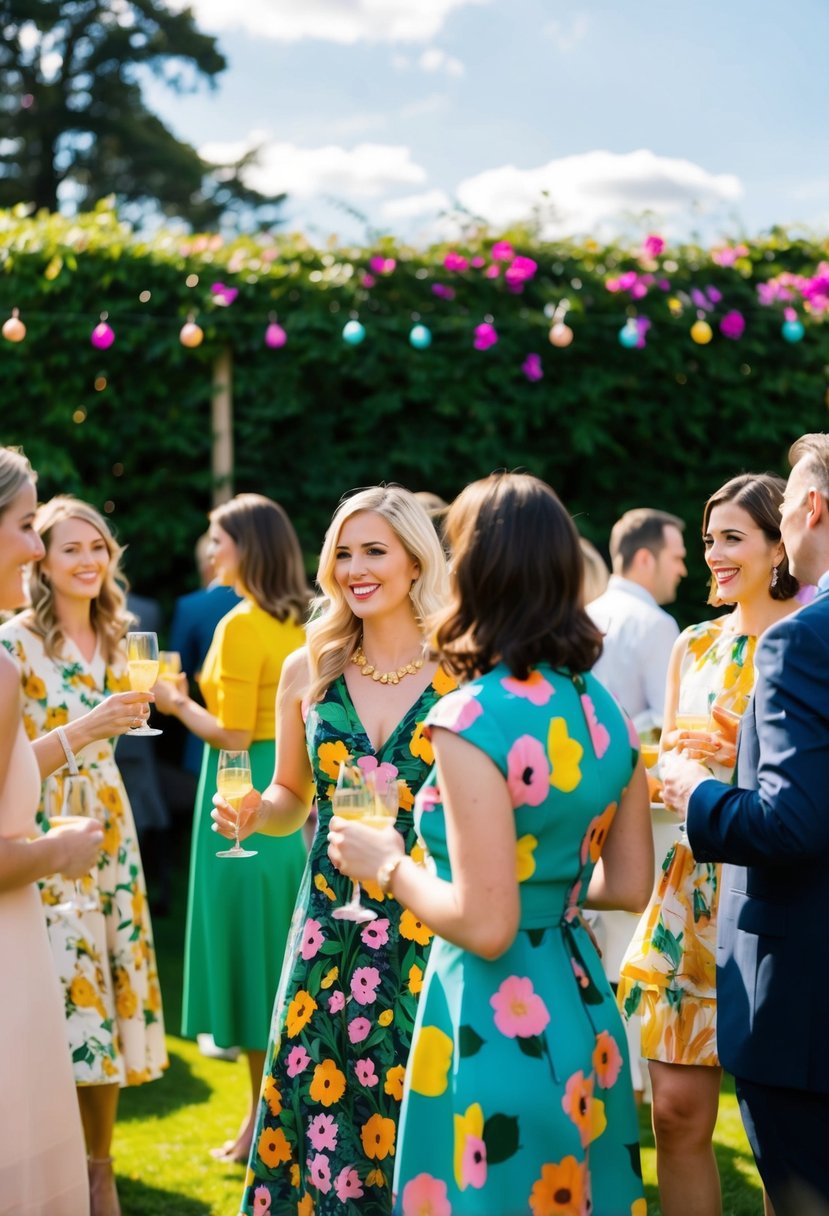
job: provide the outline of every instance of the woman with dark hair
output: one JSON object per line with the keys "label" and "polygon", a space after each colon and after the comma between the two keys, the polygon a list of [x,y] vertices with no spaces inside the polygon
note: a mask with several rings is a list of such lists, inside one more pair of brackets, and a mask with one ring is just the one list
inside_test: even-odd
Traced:
{"label": "woman with dark hair", "polygon": [[[641,1015],[642,1055],[648,1059],[653,1092],[652,1111],[661,1206],[664,1216],[718,1216],[722,1209],[718,1172],[712,1144],[722,1072],[716,1050],[715,948],[720,865],[695,862],[682,827],[663,862],[658,884],[622,962],[618,998],[626,1016]],[[733,611],[685,629],[673,648],[667,681],[662,750],[677,748],[704,762],[719,780],[731,780],[736,757],[737,727],[753,690],[755,642],[765,629],[797,608],[798,581],[790,574],[780,532],[780,510],[786,482],[771,474],[741,474],[724,484],[705,504],[701,525],[705,560],[711,572],[709,605],[733,605]]]}
{"label": "woman with dark hair", "polygon": [[294,904],[305,861],[305,849],[299,832],[285,839],[268,839],[257,845],[257,855],[239,862],[216,857],[218,841],[211,829],[212,797],[216,790],[219,751],[246,749],[250,752],[253,784],[266,784],[271,772],[275,733],[275,696],[284,661],[305,642],[303,624],[310,599],[299,542],[290,520],[279,504],[259,494],[240,494],[210,513],[209,546],[216,575],[244,598],[219,623],[198,680],[206,706],[189,698],[187,678],[183,673],[174,684],[161,681],[155,688],[157,708],[174,715],[205,743],[194,821],[185,948],[182,1034],[211,1033],[218,1047],[242,1046],[247,1052],[250,1080],[249,1103],[237,1136],[212,1152],[219,1159],[243,1164],[249,1153],[272,1007]]}
{"label": "woman with dark hair", "polygon": [[552,489],[530,475],[497,474],[466,487],[447,513],[447,536],[452,552],[453,596],[434,624],[438,653],[464,684],[436,705],[426,720],[437,764],[416,800],[417,826],[436,868],[416,866],[393,829],[379,830],[334,818],[328,845],[334,863],[353,879],[374,879],[437,934],[430,956],[407,1071],[395,1173],[395,1212],[408,1216],[424,1211],[507,1216],[528,1212],[584,1211],[591,1195],[593,1216],[644,1216],[636,1116],[621,1020],[593,943],[580,917],[581,906],[642,908],[650,890],[653,866],[646,781],[635,735],[614,700],[590,674],[602,639],[582,607],[582,559],[578,533]]}

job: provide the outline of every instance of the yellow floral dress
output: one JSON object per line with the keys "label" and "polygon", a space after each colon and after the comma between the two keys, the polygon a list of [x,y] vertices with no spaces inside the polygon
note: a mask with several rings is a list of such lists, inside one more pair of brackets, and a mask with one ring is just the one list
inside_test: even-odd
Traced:
{"label": "yellow floral dress", "polygon": [[[52,954],[63,990],[67,1032],[76,1083],[134,1085],[156,1079],[167,1066],[161,998],[144,880],[134,821],[111,743],[104,739],[77,753],[78,768],[92,783],[94,811],[106,833],[95,873],[83,881],[85,893],[98,892],[99,912],[58,912],[56,907],[72,895],[75,887],[56,874],[40,884]],[[24,728],[31,740],[86,713],[110,693],[128,689],[123,662],[109,669],[99,650],[89,664],[71,642],[64,643],[64,659],[53,660],[45,653],[42,641],[15,618],[0,627],[0,640],[21,668]],[[64,768],[43,782],[37,816],[38,829],[49,831],[49,817],[61,813],[64,780],[68,770]]]}
{"label": "yellow floral dress", "polygon": [[[683,830],[679,830],[663,862],[661,876],[622,961],[617,999],[626,1018],[640,1014],[643,1057],[673,1064],[717,1066],[716,1037],[716,922],[721,867],[715,863],[696,863]],[[693,626],[683,633],[686,645],[680,668],[678,713],[707,715],[715,703],[742,716],[753,689],[755,637],[733,632],[728,615]],[[710,762],[713,777],[731,782],[733,770]]]}

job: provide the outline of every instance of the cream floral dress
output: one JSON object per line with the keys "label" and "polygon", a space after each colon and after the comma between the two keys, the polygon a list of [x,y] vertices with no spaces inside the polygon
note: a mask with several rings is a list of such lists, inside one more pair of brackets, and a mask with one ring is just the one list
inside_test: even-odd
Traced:
{"label": "cream floral dress", "polygon": [[[77,754],[79,769],[92,782],[94,812],[105,830],[104,842],[95,873],[82,882],[87,894],[97,890],[100,912],[58,912],[55,908],[73,893],[74,885],[55,875],[40,884],[53,958],[64,993],[67,1032],[76,1083],[135,1085],[158,1078],[167,1065],[161,998],[143,873],[134,821],[111,743],[105,739],[89,746]],[[15,618],[0,627],[0,640],[21,668],[24,728],[31,740],[86,713],[110,693],[128,689],[124,663],[108,668],[99,650],[88,664],[71,641],[64,644],[64,659],[54,661],[45,654],[42,641]],[[66,767],[44,781],[37,816],[38,829],[48,832],[50,816],[60,815]]]}

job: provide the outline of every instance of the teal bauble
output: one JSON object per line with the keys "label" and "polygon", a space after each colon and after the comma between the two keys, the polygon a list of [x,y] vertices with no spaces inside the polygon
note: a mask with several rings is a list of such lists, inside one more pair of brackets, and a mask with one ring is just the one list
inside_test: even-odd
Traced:
{"label": "teal bauble", "polygon": [[793,319],[784,321],[781,328],[781,332],[784,339],[790,343],[796,343],[802,340],[804,336],[805,330],[802,322],[798,319]]}
{"label": "teal bauble", "polygon": [[418,323],[413,326],[409,334],[409,342],[416,350],[425,350],[431,345],[432,339],[432,334],[428,327]]}
{"label": "teal bauble", "polygon": [[344,327],[342,333],[342,337],[345,342],[352,346],[358,346],[364,339],[366,334],[365,327],[358,320],[352,319],[347,322]]}
{"label": "teal bauble", "polygon": [[639,341],[639,332],[636,323],[629,321],[622,328],[618,334],[618,339],[621,345],[628,349],[636,347]]}

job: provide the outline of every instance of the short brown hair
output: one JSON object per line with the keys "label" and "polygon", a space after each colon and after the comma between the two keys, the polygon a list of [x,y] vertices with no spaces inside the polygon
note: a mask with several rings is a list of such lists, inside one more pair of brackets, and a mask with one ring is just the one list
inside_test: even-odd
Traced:
{"label": "short brown hair", "polygon": [[[715,507],[727,503],[732,503],[745,511],[771,542],[781,542],[780,521],[780,510],[786,486],[785,479],[770,473],[757,474],[743,473],[729,480],[709,498],[704,507],[702,523],[702,536],[707,534],[711,513]],[[784,555],[777,568],[777,578],[774,586],[770,585],[769,592],[772,599],[783,600],[793,598],[799,589],[799,581],[789,572],[788,559],[784,548]],[[723,602],[719,596],[716,579],[712,574],[708,599],[709,604],[719,607]]]}
{"label": "short brown hair", "polygon": [[582,607],[583,560],[578,533],[567,511],[549,485],[528,474],[498,473],[468,485],[450,507],[445,528],[452,552],[453,587],[450,604],[434,623],[437,647],[444,664],[456,675],[470,679],[504,662],[514,676],[527,679],[531,668],[542,662],[577,673],[589,670],[601,653],[602,636]]}
{"label": "short brown hair", "polygon": [[672,526],[683,532],[686,523],[680,518],[667,512],[651,508],[634,508],[624,513],[612,528],[609,544],[609,551],[614,571],[623,573],[629,569],[636,553],[643,548],[649,550],[656,558],[666,545],[664,532],[666,527]]}
{"label": "short brown hair", "polygon": [[276,502],[260,494],[247,493],[238,495],[210,511],[210,520],[218,525],[231,537],[237,548],[239,560],[239,580],[256,604],[280,622],[291,619],[303,624],[309,606],[310,592],[305,574],[301,548],[295,531],[284,509]]}
{"label": "short brown hair", "polygon": [[802,459],[806,459],[810,470],[814,473],[821,493],[824,497],[829,498],[829,434],[823,433],[807,433],[796,440],[792,445],[789,452],[789,462],[792,467]]}

